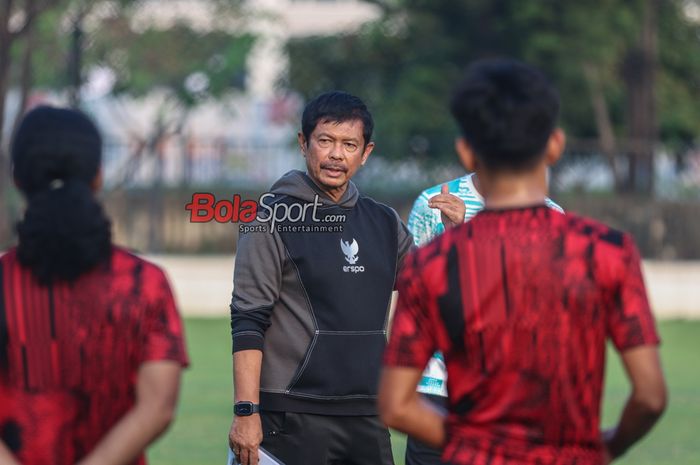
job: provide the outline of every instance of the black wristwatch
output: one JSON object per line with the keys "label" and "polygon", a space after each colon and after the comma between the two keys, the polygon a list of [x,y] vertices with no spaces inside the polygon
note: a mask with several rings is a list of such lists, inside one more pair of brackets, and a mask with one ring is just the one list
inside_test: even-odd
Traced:
{"label": "black wristwatch", "polygon": [[234,415],[239,416],[249,416],[260,412],[259,404],[255,404],[249,401],[242,401],[234,403],[234,410]]}

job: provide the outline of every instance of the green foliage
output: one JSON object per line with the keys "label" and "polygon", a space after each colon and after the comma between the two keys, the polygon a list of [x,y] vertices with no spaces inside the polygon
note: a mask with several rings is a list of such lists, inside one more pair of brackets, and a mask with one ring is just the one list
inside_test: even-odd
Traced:
{"label": "green foliage", "polygon": [[[384,7],[382,18],[355,34],[339,37],[298,38],[288,44],[291,64],[289,85],[307,98],[325,90],[340,88],[364,97],[376,115],[378,152],[396,158],[412,155],[425,155],[448,159],[452,157],[452,140],[456,132],[447,110],[450,92],[463,67],[472,60],[489,56],[511,56],[536,64],[552,77],[562,96],[562,124],[573,138],[593,138],[598,135],[590,94],[591,78],[597,83],[605,99],[612,126],[618,136],[624,135],[626,128],[625,85],[621,73],[626,53],[637,43],[641,28],[643,0],[597,0],[586,2],[575,0],[397,0],[372,2]],[[663,141],[693,140],[700,130],[700,109],[698,105],[700,54],[699,25],[691,23],[683,16],[681,0],[663,1],[659,18],[659,76],[657,82],[659,117]]]}
{"label": "green foliage", "polygon": [[106,22],[94,41],[89,57],[92,63],[110,68],[116,75],[114,93],[142,96],[157,88],[169,89],[185,106],[191,106],[203,98],[219,95],[242,86],[245,57],[252,43],[252,37],[246,35],[234,37],[227,33],[215,31],[200,33],[183,24],[178,24],[166,30],[150,29],[137,33],[130,28],[128,18],[119,17]]}
{"label": "green foliage", "polygon": [[[39,15],[33,25],[32,70],[34,86],[41,88],[65,88],[68,84],[67,71],[68,53],[70,42],[70,35],[61,26],[61,19],[66,12],[61,8],[54,8],[46,11]],[[23,54],[26,46],[26,37],[13,43],[11,62],[15,65],[11,68],[12,73],[11,78],[13,82],[18,82]]]}
{"label": "green foliage", "polygon": [[700,58],[700,24],[686,21],[679,17],[680,12],[678,8],[673,8],[674,2],[665,3],[659,20],[660,30],[660,72],[658,89],[660,113],[660,127],[662,138],[670,144],[672,148],[681,148],[696,139],[700,130]]}
{"label": "green foliage", "polygon": [[[109,13],[91,17],[99,4],[77,0],[62,0],[57,8],[44,12],[34,23],[32,57],[34,87],[50,89],[64,89],[71,84],[68,78],[68,66],[73,29],[72,22],[79,12],[90,19],[90,26],[83,26],[84,34],[83,77],[95,66],[110,68],[116,79],[113,94],[120,95],[143,96],[155,89],[166,89],[183,107],[190,107],[207,98],[215,98],[243,87],[246,57],[254,41],[250,34],[231,31],[235,22],[241,22],[240,1],[220,0],[203,0],[212,6],[213,17],[210,30],[200,31],[183,22],[170,28],[135,30],[132,20],[143,0],[121,0],[108,6]],[[25,44],[23,40],[15,42],[12,52],[12,63],[20,63]],[[13,79],[18,80],[19,66],[13,68]]]}

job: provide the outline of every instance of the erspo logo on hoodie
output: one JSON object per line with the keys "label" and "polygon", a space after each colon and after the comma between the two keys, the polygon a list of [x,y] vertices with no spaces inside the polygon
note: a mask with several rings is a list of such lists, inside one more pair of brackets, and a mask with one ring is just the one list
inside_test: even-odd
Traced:
{"label": "erspo logo on hoodie", "polygon": [[343,267],[343,271],[347,272],[358,273],[366,271],[363,265],[356,265],[358,258],[359,246],[357,242],[353,237],[352,242],[344,241],[341,237],[340,242],[341,252],[345,255],[345,260],[350,264]]}

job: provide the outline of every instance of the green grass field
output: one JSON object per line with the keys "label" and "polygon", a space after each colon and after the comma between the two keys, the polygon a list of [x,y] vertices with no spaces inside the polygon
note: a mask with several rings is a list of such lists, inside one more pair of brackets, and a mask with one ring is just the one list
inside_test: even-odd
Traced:
{"label": "green grass field", "polygon": [[[226,456],[227,436],[231,420],[232,390],[230,336],[229,322],[224,319],[187,319],[186,323],[188,344],[192,364],[185,377],[177,419],[172,428],[148,451],[151,465],[224,465]],[[622,465],[700,465],[700,361],[700,321],[672,321],[660,323],[663,362],[670,387],[670,405],[664,417],[648,437],[618,462]],[[628,392],[628,385],[617,357],[613,355],[609,358],[604,411],[604,425],[611,425],[616,419]],[[393,433],[396,464],[403,465],[405,437]]]}

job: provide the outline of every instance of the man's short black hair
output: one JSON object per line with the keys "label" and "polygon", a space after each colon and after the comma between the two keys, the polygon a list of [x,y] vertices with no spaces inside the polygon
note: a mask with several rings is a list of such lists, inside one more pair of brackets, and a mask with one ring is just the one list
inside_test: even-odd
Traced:
{"label": "man's short black hair", "polygon": [[469,66],[465,76],[455,91],[451,103],[451,111],[464,137],[474,151],[476,156],[489,170],[518,170],[527,169],[535,165],[543,154],[550,136],[556,126],[560,106],[558,93],[544,74],[532,67],[513,59],[489,59],[478,61]]}
{"label": "man's short black hair", "polygon": [[363,101],[359,98],[348,93],[340,91],[332,91],[319,95],[307,104],[304,110],[302,118],[302,132],[307,142],[311,134],[319,122],[334,122],[341,123],[352,120],[360,120],[363,124],[363,134],[365,147],[370,141],[372,136],[374,124],[372,117]]}

